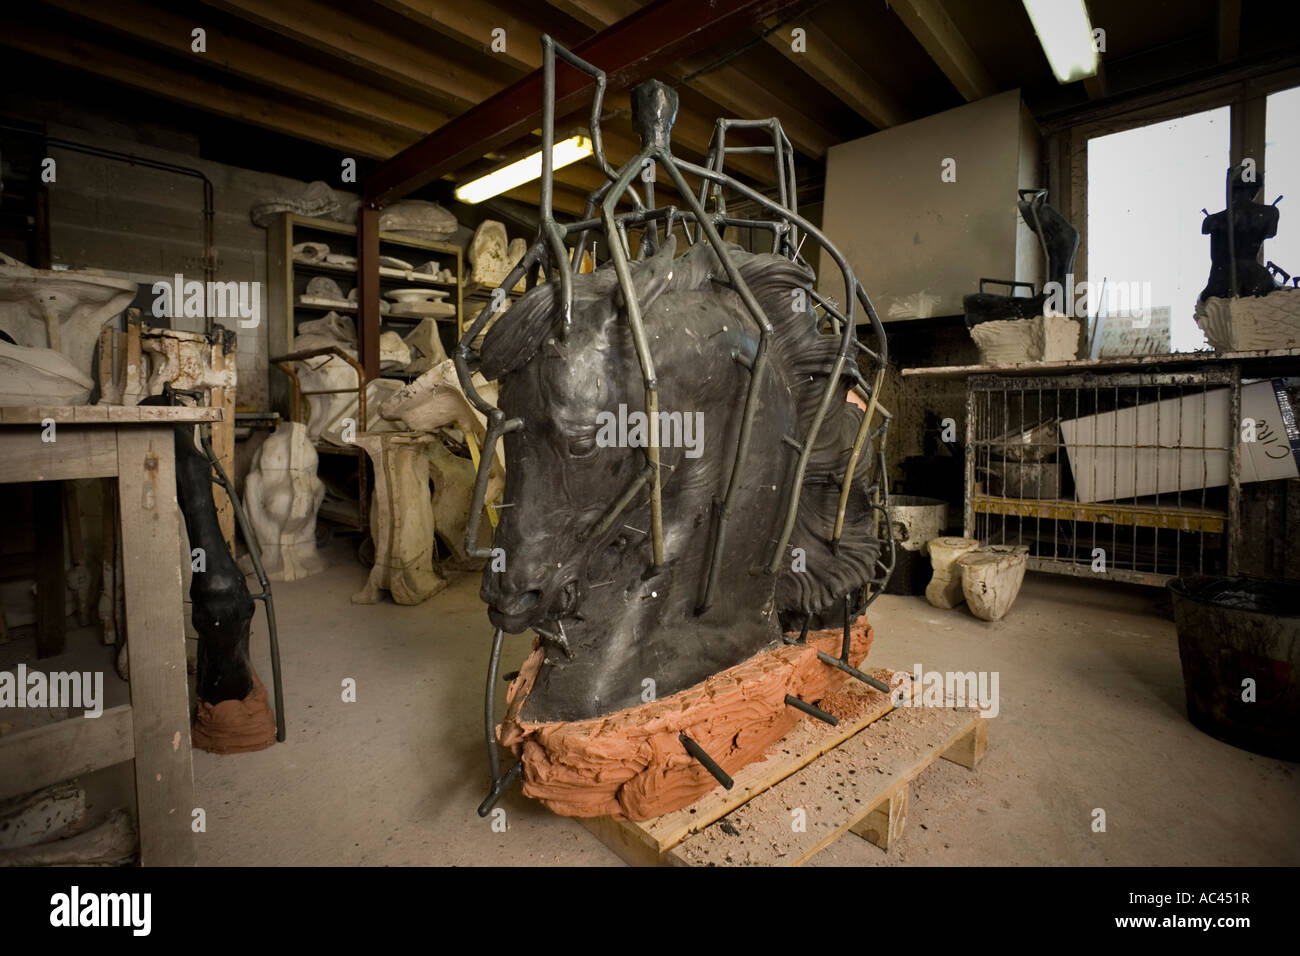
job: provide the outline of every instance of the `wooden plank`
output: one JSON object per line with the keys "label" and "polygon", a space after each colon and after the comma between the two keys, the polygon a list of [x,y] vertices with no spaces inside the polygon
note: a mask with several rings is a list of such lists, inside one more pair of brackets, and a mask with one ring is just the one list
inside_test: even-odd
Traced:
{"label": "wooden plank", "polygon": [[65,607],[67,584],[64,565],[65,534],[64,526],[63,490],[60,483],[42,480],[33,487],[33,511],[38,542],[36,570],[37,591],[36,598],[36,649],[38,658],[48,658],[62,653],[66,645],[66,622]]}
{"label": "wooden plank", "polygon": [[663,862],[663,854],[655,843],[647,838],[644,831],[620,821],[615,821],[608,817],[580,818],[578,822],[621,858],[625,862],[633,866],[658,866]]}
{"label": "wooden plank", "polygon": [[129,760],[134,753],[133,720],[130,706],[122,705],[107,709],[97,718],[74,717],[38,728],[0,737],[0,801],[47,787],[89,772]]}
{"label": "wooden plank", "polygon": [[1155,366],[1192,365],[1198,366],[1221,363],[1284,360],[1300,358],[1300,349],[1272,349],[1266,350],[1216,353],[1212,352],[1193,352],[1047,362],[1031,362],[1013,365],[980,365],[915,367],[902,369],[902,376],[964,377],[969,375],[1011,373],[1022,374],[1083,371]]}
{"label": "wooden plank", "polygon": [[117,465],[115,441],[111,430],[95,426],[57,425],[53,434],[56,440],[49,443],[42,440],[43,426],[36,424],[18,428],[0,428],[0,483],[27,481],[47,481],[110,476],[116,474]]}
{"label": "wooden plank", "polygon": [[[41,425],[48,419],[59,425],[67,424],[92,425],[114,425],[164,421],[177,423],[220,422],[224,416],[222,410],[217,408],[174,406],[12,406],[0,408],[0,425]],[[106,413],[93,410],[106,408]]]}
{"label": "wooden plank", "polygon": [[900,839],[905,828],[907,811],[910,802],[911,782],[906,781],[889,794],[866,815],[862,820],[850,827],[852,832],[888,852],[893,844]]}
{"label": "wooden plank", "polygon": [[987,753],[989,720],[978,720],[967,735],[960,738],[947,750],[941,756],[945,759],[970,769],[975,769]]}
{"label": "wooden plank", "polygon": [[801,865],[867,817],[973,730],[976,723],[986,723],[974,709],[908,707],[892,711],[831,752],[757,796],[722,820],[679,844],[666,855],[674,865]]}
{"label": "wooden plank", "polygon": [[[690,806],[645,822],[617,821],[613,826],[630,832],[629,838],[643,841],[661,855],[693,833],[702,829],[831,750],[892,710],[894,706],[885,693],[848,680],[841,692],[854,698],[853,718],[846,717],[847,711],[824,703],[829,710],[842,718],[836,727],[806,718],[769,750],[764,759],[747,765],[733,775],[734,784],[731,791],[718,787]],[[891,686],[896,672],[886,669],[874,669],[867,672]]]}
{"label": "wooden plank", "polygon": [[194,799],[180,569],[177,558],[179,535],[172,428],[161,424],[157,427],[124,429],[118,432],[120,507],[126,613],[128,623],[137,800],[142,865],[192,865],[196,860],[190,825]]}
{"label": "wooden plank", "polygon": [[62,783],[7,801],[0,801],[0,851],[35,845],[60,838],[80,831],[85,821],[86,813],[86,795],[82,788],[74,784]]}

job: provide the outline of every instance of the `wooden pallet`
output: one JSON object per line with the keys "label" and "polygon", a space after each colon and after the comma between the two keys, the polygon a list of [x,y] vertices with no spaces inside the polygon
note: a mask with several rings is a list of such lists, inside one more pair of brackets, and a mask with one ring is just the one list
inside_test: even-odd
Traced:
{"label": "wooden pallet", "polygon": [[[689,807],[645,822],[616,821],[606,817],[579,821],[627,862],[636,865],[800,865],[849,830],[887,851],[904,831],[911,782],[939,756],[972,769],[983,759],[987,747],[988,723],[975,710],[927,707],[894,708],[886,695],[851,681],[844,691],[851,701],[826,707],[841,718],[838,727],[804,719],[762,759],[737,771],[731,791],[718,787]],[[890,683],[892,671],[873,670],[872,675]]]}

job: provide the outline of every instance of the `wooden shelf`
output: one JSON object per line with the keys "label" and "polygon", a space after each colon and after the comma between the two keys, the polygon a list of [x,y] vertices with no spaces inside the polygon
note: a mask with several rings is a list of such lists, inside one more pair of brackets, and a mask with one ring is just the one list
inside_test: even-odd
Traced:
{"label": "wooden shelf", "polygon": [[1130,370],[1185,365],[1201,366],[1212,363],[1266,363],[1272,361],[1300,360],[1300,349],[1275,349],[1256,351],[1228,352],[1205,351],[1050,362],[1034,362],[1011,365],[981,365],[918,367],[902,369],[902,376],[955,377],[984,374],[1019,374],[1023,375],[1116,370]]}
{"label": "wooden shelf", "polygon": [[1129,504],[1109,502],[1087,503],[1056,499],[1006,498],[975,494],[971,499],[975,513],[1058,520],[1078,521],[1126,527],[1136,526],[1169,530],[1220,533],[1225,529],[1227,514],[1218,510],[1150,503]]}

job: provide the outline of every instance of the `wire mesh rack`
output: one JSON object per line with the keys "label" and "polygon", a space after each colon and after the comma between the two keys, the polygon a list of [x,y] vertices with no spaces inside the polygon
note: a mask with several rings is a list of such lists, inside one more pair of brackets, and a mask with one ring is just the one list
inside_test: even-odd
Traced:
{"label": "wire mesh rack", "polygon": [[1176,576],[1193,573],[1235,573],[1234,533],[1238,517],[1241,464],[1235,424],[1241,416],[1240,368],[1228,365],[1191,371],[1037,376],[973,375],[967,379],[967,409],[965,534],[984,543],[1027,546],[1030,569],[1159,585]]}

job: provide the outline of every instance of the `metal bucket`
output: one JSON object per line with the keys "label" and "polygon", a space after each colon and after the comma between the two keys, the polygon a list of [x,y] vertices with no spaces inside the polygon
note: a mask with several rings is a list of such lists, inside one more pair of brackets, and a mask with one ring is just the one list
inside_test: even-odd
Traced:
{"label": "metal bucket", "polygon": [[938,499],[904,495],[890,497],[891,529],[897,547],[895,569],[886,588],[886,593],[912,595],[923,594],[932,573],[928,552],[925,546],[931,539],[942,535],[946,529],[948,517],[948,503]]}
{"label": "metal bucket", "polygon": [[1296,583],[1249,578],[1193,575],[1170,581],[1189,720],[1198,728],[1223,742],[1260,754],[1290,760],[1300,760],[1300,587]]}

